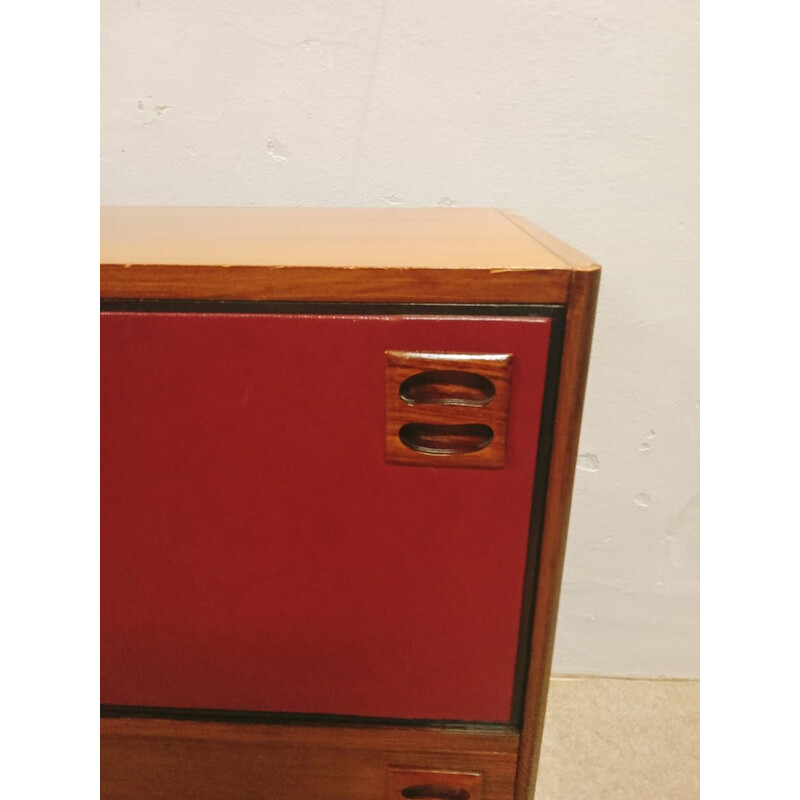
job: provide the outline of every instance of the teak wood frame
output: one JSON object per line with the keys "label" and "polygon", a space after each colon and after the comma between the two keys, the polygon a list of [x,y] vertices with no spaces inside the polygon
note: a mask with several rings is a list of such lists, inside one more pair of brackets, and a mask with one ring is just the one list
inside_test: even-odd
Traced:
{"label": "teak wood frame", "polygon": [[[319,797],[381,798],[387,795],[387,769],[474,772],[482,774],[482,800],[526,800],[535,781],[544,720],[569,515],[600,271],[593,261],[526,221],[504,213],[509,223],[529,236],[551,258],[548,266],[460,269],[334,266],[239,266],[187,263],[101,263],[101,298],[109,300],[292,300],[308,302],[338,302],[560,304],[566,313],[535,589],[532,633],[520,726],[378,724],[370,725],[342,722],[253,724],[216,721],[108,717],[101,720],[103,797],[113,798],[188,797],[197,798],[262,796],[267,786],[280,788],[278,796],[292,800]],[[162,209],[165,224],[169,224],[170,209]]]}

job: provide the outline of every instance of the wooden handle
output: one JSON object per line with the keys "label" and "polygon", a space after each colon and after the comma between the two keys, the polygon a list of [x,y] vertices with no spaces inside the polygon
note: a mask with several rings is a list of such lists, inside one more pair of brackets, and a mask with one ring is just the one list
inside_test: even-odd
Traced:
{"label": "wooden handle", "polygon": [[492,443],[493,431],[488,425],[482,424],[452,425],[440,425],[421,423],[407,423],[399,430],[399,438],[404,445],[412,450],[426,454],[442,456],[452,456],[481,451]]}
{"label": "wooden handle", "polygon": [[505,465],[512,358],[511,354],[479,354],[388,351],[386,355],[386,460],[391,463],[418,466],[486,467],[499,468]]}
{"label": "wooden handle", "polygon": [[493,382],[488,378],[475,372],[448,370],[430,370],[415,374],[403,381],[399,389],[400,398],[409,405],[422,404],[485,406],[493,400],[496,390]]}
{"label": "wooden handle", "polygon": [[482,775],[476,772],[390,767],[387,774],[387,800],[459,800],[482,800]]}
{"label": "wooden handle", "polygon": [[402,789],[401,794],[404,798],[419,800],[470,800],[471,796],[470,792],[462,788],[457,788],[450,786],[430,784],[423,784],[409,786]]}

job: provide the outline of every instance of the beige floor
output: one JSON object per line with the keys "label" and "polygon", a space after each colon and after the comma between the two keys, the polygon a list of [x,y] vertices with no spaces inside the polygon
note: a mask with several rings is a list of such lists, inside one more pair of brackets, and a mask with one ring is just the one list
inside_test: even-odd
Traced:
{"label": "beige floor", "polygon": [[699,797],[699,681],[637,680],[597,678],[555,678],[551,681],[536,800],[694,800]]}

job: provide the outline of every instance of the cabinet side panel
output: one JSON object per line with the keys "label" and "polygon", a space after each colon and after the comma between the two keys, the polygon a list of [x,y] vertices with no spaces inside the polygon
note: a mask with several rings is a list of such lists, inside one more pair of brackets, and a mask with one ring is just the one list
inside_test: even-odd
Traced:
{"label": "cabinet side panel", "polygon": [[569,305],[567,310],[548,487],[547,491],[535,598],[533,635],[521,733],[515,800],[529,800],[530,787],[534,785],[540,752],[557,619],[559,599],[574,478],[600,275],[600,268],[573,273]]}

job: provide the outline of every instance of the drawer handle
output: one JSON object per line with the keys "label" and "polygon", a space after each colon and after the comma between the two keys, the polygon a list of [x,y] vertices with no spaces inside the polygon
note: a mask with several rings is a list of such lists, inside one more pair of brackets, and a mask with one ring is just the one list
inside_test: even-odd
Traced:
{"label": "drawer handle", "polygon": [[437,468],[503,468],[506,462],[513,355],[508,353],[420,352],[385,350],[385,425],[384,432],[386,463]]}
{"label": "drawer handle", "polygon": [[495,395],[495,387],[493,382],[484,376],[473,372],[450,370],[421,372],[406,378],[399,387],[399,393],[402,400],[410,405],[425,404],[474,406],[484,406],[491,402]]}
{"label": "drawer handle", "polygon": [[446,800],[482,800],[482,775],[474,772],[459,772],[447,770],[389,767],[386,785],[386,800]]}
{"label": "drawer handle", "polygon": [[404,798],[422,800],[469,800],[471,795],[466,789],[432,784],[423,784],[405,787],[400,793]]}
{"label": "drawer handle", "polygon": [[490,426],[483,424],[445,425],[421,423],[406,423],[399,429],[399,438],[406,447],[419,452],[434,455],[453,455],[477,452],[487,447],[492,441],[494,434]]}

